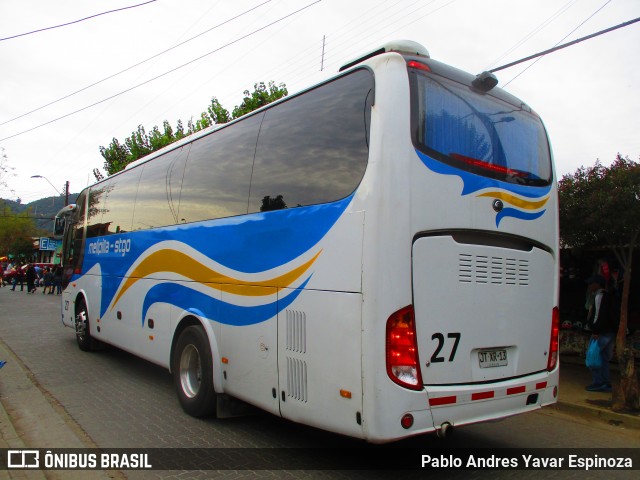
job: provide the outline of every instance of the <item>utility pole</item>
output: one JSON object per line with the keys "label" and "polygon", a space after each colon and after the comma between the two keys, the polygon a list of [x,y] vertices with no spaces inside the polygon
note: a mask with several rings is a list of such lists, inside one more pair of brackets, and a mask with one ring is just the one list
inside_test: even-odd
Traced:
{"label": "utility pole", "polygon": [[326,35],[323,35],[322,51],[321,60],[321,71],[323,71],[324,62],[325,44],[326,39]]}
{"label": "utility pole", "polygon": [[65,202],[64,206],[67,206],[69,203],[69,193],[70,195],[69,188],[70,184],[69,181],[66,181],[65,184]]}

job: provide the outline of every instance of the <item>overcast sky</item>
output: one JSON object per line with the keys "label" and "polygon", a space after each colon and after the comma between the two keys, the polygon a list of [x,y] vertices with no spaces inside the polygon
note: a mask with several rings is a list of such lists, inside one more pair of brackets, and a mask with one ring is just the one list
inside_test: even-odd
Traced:
{"label": "overcast sky", "polygon": [[[640,0],[234,0],[161,0],[27,35],[19,35],[146,2],[142,0],[2,0],[0,6],[0,84],[0,143],[16,176],[6,178],[10,188],[0,188],[0,197],[29,202],[56,193],[47,180],[30,178],[42,174],[60,191],[67,180],[75,193],[94,181],[93,168],[104,168],[99,146],[108,146],[114,137],[122,142],[140,124],[148,131],[167,120],[172,124],[198,117],[215,95],[229,111],[241,102],[244,89],[252,91],[255,82],[285,83],[292,94],[335,74],[343,63],[392,39],[410,39],[423,44],[434,58],[475,74],[638,17],[640,17]],[[525,101],[542,117],[550,135],[559,177],[598,160],[608,166],[619,152],[636,160],[640,157],[640,22],[548,55],[535,63],[529,62],[496,73],[503,88]],[[327,38],[321,72],[323,35]]]}

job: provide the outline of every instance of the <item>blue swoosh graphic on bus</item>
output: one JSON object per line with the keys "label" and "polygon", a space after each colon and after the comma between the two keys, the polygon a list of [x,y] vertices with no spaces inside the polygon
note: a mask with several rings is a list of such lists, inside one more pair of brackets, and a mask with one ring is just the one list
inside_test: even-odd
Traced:
{"label": "blue swoosh graphic on bus", "polygon": [[[341,200],[327,204],[300,207],[212,220],[194,224],[179,225],[141,231],[87,239],[84,255],[83,274],[99,264],[102,277],[102,293],[100,315],[104,315],[124,280],[123,277],[150,247],[164,241],[171,241],[181,243],[197,251],[214,262],[234,271],[239,275],[263,272],[288,264],[307,252],[325,236],[344,212],[353,199],[351,195]],[[124,253],[122,249],[123,242],[128,249]]]}
{"label": "blue swoosh graphic on bus", "polygon": [[516,209],[510,208],[505,208],[497,214],[496,219],[496,226],[498,226],[501,220],[506,217],[512,217],[517,218],[523,220],[534,220],[541,217],[547,210],[538,211],[540,212],[530,213],[524,212]]}
{"label": "blue swoosh graphic on bus", "polygon": [[[481,176],[452,166],[436,160],[416,149],[417,154],[424,165],[432,171],[439,174],[458,176],[463,182],[461,197],[488,189],[494,190],[497,194],[504,192],[517,195],[531,199],[531,201],[521,200],[517,202],[519,208],[505,208],[496,215],[496,227],[499,227],[501,221],[505,218],[510,217],[522,220],[529,221],[539,218],[545,213],[547,209],[542,209],[536,212],[527,211],[536,208],[541,208],[546,202],[551,189],[551,185],[544,187],[534,187],[515,184]],[[477,196],[488,196],[487,192]],[[533,206],[540,203],[539,207]]]}
{"label": "blue swoosh graphic on bus", "polygon": [[187,310],[222,324],[237,326],[245,326],[260,323],[274,317],[293,302],[305,288],[311,277],[310,275],[300,286],[283,298],[271,303],[255,306],[243,306],[231,304],[194,290],[183,285],[167,283],[156,285],[150,289],[145,297],[142,310],[142,325],[144,326],[145,318],[150,307],[154,304],[159,302],[168,303],[182,309]]}

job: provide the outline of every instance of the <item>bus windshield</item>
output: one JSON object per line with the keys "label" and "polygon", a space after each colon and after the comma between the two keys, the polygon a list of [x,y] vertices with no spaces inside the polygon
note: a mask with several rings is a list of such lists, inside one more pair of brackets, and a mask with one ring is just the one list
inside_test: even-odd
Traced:
{"label": "bus windshield", "polygon": [[416,96],[418,100],[414,117],[417,121],[417,147],[424,153],[441,162],[477,174],[513,183],[535,186],[549,185],[552,178],[551,162],[546,134],[541,121],[537,116],[520,107],[510,104],[490,95],[482,95],[461,84],[442,78],[416,74]]}

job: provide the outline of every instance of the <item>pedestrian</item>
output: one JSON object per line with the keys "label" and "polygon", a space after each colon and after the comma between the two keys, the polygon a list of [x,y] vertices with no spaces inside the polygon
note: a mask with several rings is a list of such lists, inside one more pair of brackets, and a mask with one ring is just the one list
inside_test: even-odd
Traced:
{"label": "pedestrian", "polygon": [[45,267],[43,275],[43,282],[44,286],[43,290],[43,294],[46,294],[48,290],[51,295],[53,292],[53,275],[50,268],[49,267]]}
{"label": "pedestrian", "polygon": [[591,367],[592,379],[592,383],[586,387],[586,391],[599,392],[612,392],[609,364],[613,357],[614,344],[618,326],[618,318],[613,297],[605,288],[607,282],[603,276],[599,275],[595,275],[587,280],[589,290],[594,294],[594,301],[592,310],[591,310],[593,317],[590,321],[592,337],[597,342],[602,364],[598,367]]}
{"label": "pedestrian", "polygon": [[53,294],[53,290],[55,289],[57,295],[61,295],[62,291],[62,286],[63,270],[62,265],[58,264],[54,269],[53,274],[53,287],[50,294]]}
{"label": "pedestrian", "polygon": [[35,268],[33,264],[28,264],[25,274],[26,278],[27,285],[27,289],[28,293],[34,293],[36,289],[35,284],[36,279],[37,275]]}
{"label": "pedestrian", "polygon": [[36,278],[34,284],[35,287],[38,287],[42,285],[43,275],[43,269],[37,265],[34,264],[34,268],[36,273]]}
{"label": "pedestrian", "polygon": [[20,283],[20,290],[23,291],[24,287],[24,272],[22,266],[18,261],[15,265],[14,269],[14,273],[11,291],[15,291],[17,284]]}

